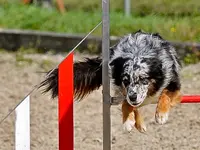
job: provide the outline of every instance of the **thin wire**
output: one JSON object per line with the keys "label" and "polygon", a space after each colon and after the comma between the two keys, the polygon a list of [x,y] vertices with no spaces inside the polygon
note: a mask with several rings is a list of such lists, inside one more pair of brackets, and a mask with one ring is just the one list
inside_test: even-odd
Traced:
{"label": "thin wire", "polygon": [[[0,125],[10,116],[21,103],[31,94],[37,89],[40,87],[39,84],[37,84],[20,102],[12,109],[11,110],[8,114],[4,117],[3,118],[0,122]],[[102,24],[102,21],[96,25],[82,40],[69,52],[65,58],[69,56],[83,41],[98,27]],[[63,59],[58,65],[45,76],[45,78],[49,77],[53,71],[57,68],[58,68],[59,64],[60,64],[65,60]]]}
{"label": "thin wire", "polygon": [[[102,24],[102,21],[94,27],[81,41],[69,52],[65,58],[66,58],[79,46],[91,33],[98,27]],[[57,67],[58,69],[59,64],[55,67],[55,68],[50,71],[46,76],[46,79]],[[64,59],[61,61],[61,64],[64,60]]]}
{"label": "thin wire", "polygon": [[3,123],[13,112],[27,97],[34,91],[38,88],[37,87],[36,85],[24,98],[25,99],[23,99],[9,112],[0,122],[0,126],[2,122]]}

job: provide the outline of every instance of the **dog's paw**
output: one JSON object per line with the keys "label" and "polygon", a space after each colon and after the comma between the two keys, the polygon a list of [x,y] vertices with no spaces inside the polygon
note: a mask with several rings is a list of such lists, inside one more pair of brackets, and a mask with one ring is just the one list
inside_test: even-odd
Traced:
{"label": "dog's paw", "polygon": [[131,132],[131,131],[133,128],[135,124],[135,121],[131,120],[130,121],[129,119],[125,121],[123,125],[123,129],[126,131]]}
{"label": "dog's paw", "polygon": [[159,124],[165,124],[167,122],[169,114],[168,112],[164,113],[158,112],[156,112],[155,117],[156,122]]}
{"label": "dog's paw", "polygon": [[139,132],[144,133],[147,131],[146,126],[143,122],[142,124],[135,124],[135,127]]}

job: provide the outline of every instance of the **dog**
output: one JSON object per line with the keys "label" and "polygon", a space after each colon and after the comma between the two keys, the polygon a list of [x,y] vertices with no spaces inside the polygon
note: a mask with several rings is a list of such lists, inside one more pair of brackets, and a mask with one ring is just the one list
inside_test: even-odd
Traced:
{"label": "dog", "polygon": [[[155,115],[155,119],[158,124],[163,124],[167,122],[170,109],[181,101],[181,95],[180,88],[181,90],[180,76],[181,64],[174,47],[169,42],[165,40],[157,33],[147,33],[140,30],[136,32],[126,35],[119,40],[119,42],[110,48],[110,59],[109,64],[112,86],[112,90],[114,90],[114,96],[122,99],[122,117],[124,129],[130,132],[134,127],[142,133],[146,131],[146,127],[142,116],[139,111],[139,108],[148,104],[157,104]],[[86,58],[84,61],[74,62],[74,97],[77,99],[82,99],[93,91],[99,88],[102,84],[102,59],[100,56],[95,58]],[[58,94],[58,69],[56,69],[41,83],[40,87],[45,86],[44,92],[51,91],[54,99]]]}

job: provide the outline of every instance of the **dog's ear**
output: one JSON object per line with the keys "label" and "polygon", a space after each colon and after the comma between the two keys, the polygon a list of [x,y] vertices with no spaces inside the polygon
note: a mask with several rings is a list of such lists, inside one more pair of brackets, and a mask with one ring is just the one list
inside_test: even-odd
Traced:
{"label": "dog's ear", "polygon": [[114,59],[112,59],[110,60],[109,65],[112,66],[116,65],[117,66],[124,66],[122,65],[126,62],[124,61],[127,61],[128,58],[118,57]]}
{"label": "dog's ear", "polygon": [[120,86],[121,86],[122,82],[121,78],[121,74],[122,74],[124,69],[124,65],[127,60],[127,58],[119,57],[115,57],[117,58],[112,59],[109,64],[111,67],[112,72],[111,70],[112,77],[114,80],[115,85]]}
{"label": "dog's ear", "polygon": [[119,58],[113,59],[110,60],[109,64],[110,66],[114,66],[115,64],[119,64],[117,63],[123,60],[122,59],[120,56]]}
{"label": "dog's ear", "polygon": [[120,64],[126,62],[124,61],[128,59],[126,58],[125,58],[122,56],[113,58],[114,55],[117,49],[117,44],[115,45],[111,47],[110,46],[109,52],[110,50],[110,60],[109,64],[110,66],[114,66],[116,64]]}

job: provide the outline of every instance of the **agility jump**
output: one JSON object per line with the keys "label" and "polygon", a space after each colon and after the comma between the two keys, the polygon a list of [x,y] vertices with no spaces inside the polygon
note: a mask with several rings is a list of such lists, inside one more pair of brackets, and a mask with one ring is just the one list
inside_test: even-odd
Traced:
{"label": "agility jump", "polygon": [[[111,48],[111,51],[109,51],[110,47],[109,42],[109,35],[110,37],[109,30],[109,0],[104,0],[102,1],[103,11],[102,20],[103,24],[102,47],[102,59],[100,64],[99,62],[99,58],[93,59],[94,60],[89,59],[84,63],[83,61],[82,63],[83,67],[92,67],[88,69],[92,69],[93,66],[96,70],[95,73],[93,69],[90,73],[86,74],[88,75],[95,76],[95,81],[91,80],[91,78],[84,80],[84,83],[78,80],[77,81],[76,70],[76,66],[80,65],[81,64],[75,63],[73,68],[74,73],[72,74],[70,79],[74,81],[75,85],[69,88],[73,88],[75,93],[73,94],[79,98],[83,98],[86,95],[90,93],[91,91],[99,88],[101,82],[102,82],[103,90],[103,150],[109,150],[111,149],[111,145],[110,134],[111,136],[110,127],[111,123],[110,118],[110,107],[113,103],[113,100],[116,100],[116,98],[110,96],[110,88],[109,70],[108,66],[109,66],[110,54],[112,55],[114,47]],[[179,101],[176,102],[187,103],[199,103],[200,101],[200,96],[196,95],[190,96],[183,96],[181,97],[179,93],[176,92],[174,102]],[[156,34],[155,34],[155,38],[154,40],[163,38]],[[128,41],[128,37],[126,40],[122,40],[121,44],[122,44]],[[178,78],[177,86],[177,90],[179,90],[179,80]],[[86,75],[82,72],[79,72],[79,75]],[[72,150],[73,148],[73,143],[68,143],[68,145],[72,145]],[[59,75],[62,74],[62,70],[59,70]],[[86,87],[87,82],[89,82],[90,86]],[[70,125],[74,123],[72,118]],[[72,134],[69,138],[73,139],[73,135]],[[74,108],[72,107],[73,103],[70,103],[70,107]],[[65,84],[64,82],[60,83],[60,81],[59,80],[59,84]],[[62,67],[63,71],[67,68],[63,67]],[[168,44],[169,48],[170,47],[170,43],[165,43]],[[60,97],[61,93],[59,92],[58,92]],[[102,74],[101,78],[99,75]],[[102,65],[100,68],[98,66]],[[92,66],[87,66],[87,65],[91,65]],[[79,68],[81,71],[81,65],[80,68]],[[101,81],[100,83],[97,81]],[[61,92],[65,92],[67,91],[63,91]],[[166,105],[170,105],[172,104],[168,104]],[[162,121],[161,119],[161,123],[163,123]],[[130,35],[129,37],[132,38]],[[73,114],[70,115],[73,116]],[[79,81],[78,83],[76,82]],[[119,102],[114,102],[117,103]]]}
{"label": "agility jump", "polygon": [[[58,92],[57,94],[55,90],[52,94],[53,98],[54,97],[58,94],[59,100],[59,136],[60,140],[59,141],[60,149],[63,150],[67,147],[71,150],[74,148],[74,144],[73,139],[74,139],[73,130],[73,102],[73,96],[74,98],[73,92],[74,91],[75,96],[76,94],[79,98],[83,98],[85,96],[82,92],[84,92],[82,89],[81,92],[82,93],[77,93],[77,89],[74,90],[74,87],[78,85],[79,86],[82,84],[80,80],[79,83],[75,83],[76,85],[73,85],[75,78],[76,80],[75,73],[77,76],[76,70],[79,65],[75,63],[74,65],[73,60],[73,53],[70,53],[68,57],[60,64],[58,70],[57,70],[51,74],[53,75],[57,74],[55,72],[59,73],[58,74],[58,86],[59,84]],[[181,103],[199,103],[200,101],[200,96],[198,95],[185,95],[181,97]],[[98,63],[100,59],[93,60],[93,62],[89,59],[88,58],[87,62]],[[50,90],[54,85],[54,89],[58,90],[55,87],[55,82],[50,82],[53,83],[48,89]],[[91,92],[88,88],[85,92],[86,96],[87,95]],[[102,73],[101,70],[102,69],[96,68],[98,70],[96,74]],[[103,148],[106,150],[111,145],[103,145],[107,148]],[[108,125],[110,121],[106,121],[103,123],[108,124],[104,126],[108,126]],[[107,136],[106,135],[106,139],[108,140],[111,138]],[[86,66],[89,67],[87,65],[82,62],[84,67]],[[52,80],[55,76],[50,76]],[[93,90],[97,89],[97,87],[93,87]],[[119,102],[114,102],[120,104],[122,102],[121,101]],[[112,105],[112,102],[110,101],[109,105]],[[101,87],[98,83],[98,87]]]}
{"label": "agility jump", "polygon": [[[93,90],[98,89],[99,86],[103,85],[103,133],[104,131],[103,138],[103,150],[111,150],[110,134],[111,136],[110,129],[110,106],[113,105],[115,99],[115,103],[118,103],[116,97],[110,97],[110,91],[109,66],[109,62],[110,58],[108,49],[110,49],[109,40],[109,0],[102,0],[103,10],[102,23],[103,21],[102,52],[102,60],[98,58],[96,60],[90,59],[86,61],[93,64],[97,64],[102,65],[102,68],[95,68],[96,75],[93,76],[101,75],[100,76],[102,84],[94,82],[95,84],[88,80],[85,82],[91,82],[91,86],[95,85],[94,87],[87,89],[86,86],[84,87],[84,82],[77,82],[76,78],[74,75],[76,72],[76,67],[81,65],[77,63],[73,64],[73,51],[69,54],[61,64],[53,71],[48,74],[47,80],[42,83],[50,83],[49,90],[47,87],[47,91],[53,89],[53,97],[56,97],[58,94],[59,100],[59,150],[74,150],[74,128],[73,123],[74,125],[73,110],[73,97],[77,95],[79,99],[82,98]],[[200,95],[186,95],[178,98],[181,103],[200,103]],[[156,37],[160,35],[153,35],[156,39],[161,37]],[[77,87],[74,91],[74,86],[78,86]],[[57,78],[57,84],[54,82]],[[83,90],[82,88],[78,89],[78,88],[83,86]],[[133,105],[131,102],[129,106]],[[94,74],[88,74],[89,76]],[[78,90],[82,89],[81,92]],[[99,64],[99,60],[101,63]],[[119,102],[121,103],[121,99]],[[124,92],[127,93],[127,91]],[[95,80],[98,81],[100,80]],[[84,65],[85,68],[85,64]]]}

